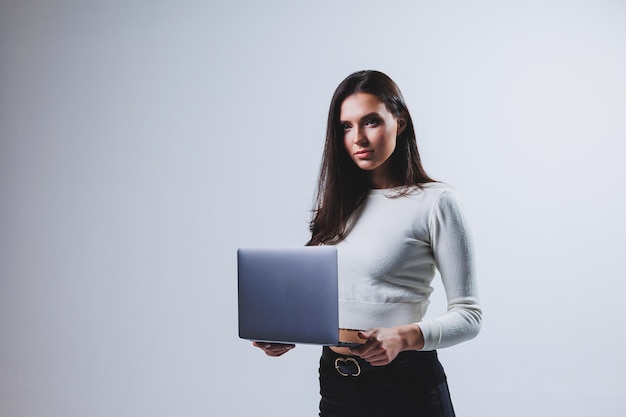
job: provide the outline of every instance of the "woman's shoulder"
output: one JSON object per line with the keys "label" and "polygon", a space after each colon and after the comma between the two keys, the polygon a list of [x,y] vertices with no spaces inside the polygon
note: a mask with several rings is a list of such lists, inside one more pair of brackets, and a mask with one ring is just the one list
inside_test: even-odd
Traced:
{"label": "woman's shoulder", "polygon": [[447,191],[454,191],[454,188],[450,185],[444,182],[429,182],[427,183],[421,184],[421,185],[425,191],[433,193],[439,193],[439,194],[443,193]]}
{"label": "woman's shoulder", "polygon": [[413,186],[408,194],[412,195],[430,200],[432,199],[437,200],[442,196],[446,194],[454,194],[455,190],[452,186],[446,183],[440,182],[431,182]]}
{"label": "woman's shoulder", "polygon": [[423,210],[432,213],[435,211],[456,211],[460,209],[461,203],[455,188],[447,183],[437,182],[432,182],[413,187],[407,195],[416,204]]}
{"label": "woman's shoulder", "polygon": [[432,207],[437,205],[440,200],[455,199],[455,189],[447,183],[437,182],[431,182],[418,185],[396,187],[391,189],[380,189],[370,190],[369,197],[373,198],[388,197],[383,200],[393,200],[403,205],[407,204],[410,206],[417,204],[421,207]]}

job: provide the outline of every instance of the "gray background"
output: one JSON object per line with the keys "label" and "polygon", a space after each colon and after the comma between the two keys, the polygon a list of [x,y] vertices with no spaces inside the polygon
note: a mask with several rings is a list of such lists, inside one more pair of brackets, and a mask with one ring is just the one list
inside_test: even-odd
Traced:
{"label": "gray background", "polygon": [[[268,358],[237,337],[235,251],[238,246],[288,246],[304,244],[323,140],[327,108],[334,88],[348,73],[365,68],[382,69],[400,84],[415,121],[421,150],[428,173],[457,187],[474,231],[485,317],[483,331],[475,341],[441,351],[459,416],[622,416],[624,407],[623,274],[626,201],[624,197],[626,118],[626,3],[618,1],[365,1],[269,2],[3,0],[0,9],[0,417],[252,416],[316,415],[318,397],[316,376],[319,347],[300,346],[281,359]],[[438,285],[429,315],[439,314],[446,308]]]}

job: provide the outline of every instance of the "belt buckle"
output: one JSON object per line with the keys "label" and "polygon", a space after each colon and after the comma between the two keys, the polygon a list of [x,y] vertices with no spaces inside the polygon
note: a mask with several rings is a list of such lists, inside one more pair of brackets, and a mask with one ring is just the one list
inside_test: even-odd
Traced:
{"label": "belt buckle", "polygon": [[[361,373],[361,369],[359,363],[355,359],[350,357],[344,358],[336,358],[334,364],[335,368],[339,374],[345,377],[351,376],[354,377],[358,377]],[[355,371],[349,368],[354,368],[357,370]]]}

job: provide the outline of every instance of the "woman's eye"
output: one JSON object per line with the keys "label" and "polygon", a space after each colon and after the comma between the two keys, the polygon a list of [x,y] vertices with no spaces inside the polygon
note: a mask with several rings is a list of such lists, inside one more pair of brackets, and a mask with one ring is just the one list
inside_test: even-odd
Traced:
{"label": "woman's eye", "polygon": [[370,126],[377,126],[380,122],[379,120],[375,118],[371,118],[366,121],[365,125]]}
{"label": "woman's eye", "polygon": [[346,131],[350,129],[352,127],[349,124],[345,123],[341,124],[342,130]]}

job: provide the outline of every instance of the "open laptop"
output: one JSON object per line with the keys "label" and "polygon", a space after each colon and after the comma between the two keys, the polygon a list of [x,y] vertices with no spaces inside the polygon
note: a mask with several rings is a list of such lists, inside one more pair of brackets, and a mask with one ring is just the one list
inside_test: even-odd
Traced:
{"label": "open laptop", "polygon": [[241,338],[256,341],[279,343],[298,343],[337,346],[357,346],[353,343],[347,343],[339,341],[337,252],[334,246],[316,246],[278,249],[242,248],[237,250],[239,334]]}

